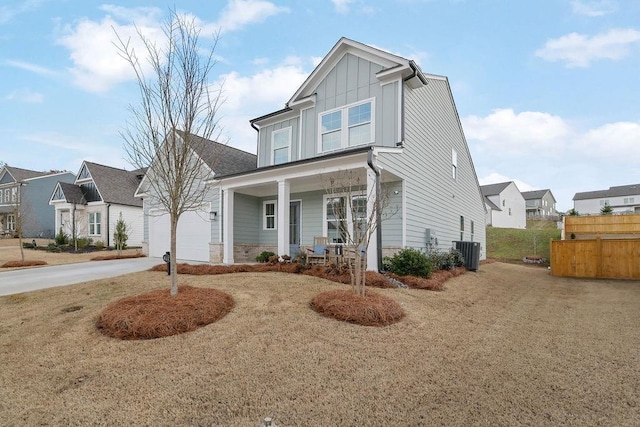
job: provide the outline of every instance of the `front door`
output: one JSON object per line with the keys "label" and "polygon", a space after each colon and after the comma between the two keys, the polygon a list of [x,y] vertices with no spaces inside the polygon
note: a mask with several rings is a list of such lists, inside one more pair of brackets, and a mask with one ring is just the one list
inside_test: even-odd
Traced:
{"label": "front door", "polygon": [[300,222],[301,210],[301,201],[291,201],[290,204],[290,221],[289,228],[290,226],[289,234],[290,246],[289,253],[292,258],[297,257],[300,253],[300,242],[301,226]]}

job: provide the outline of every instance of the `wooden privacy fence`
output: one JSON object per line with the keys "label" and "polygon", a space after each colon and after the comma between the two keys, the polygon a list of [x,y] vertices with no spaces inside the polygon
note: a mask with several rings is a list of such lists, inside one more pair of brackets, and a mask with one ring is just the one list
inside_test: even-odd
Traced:
{"label": "wooden privacy fence", "polygon": [[551,241],[550,250],[551,275],[557,276],[591,278],[640,279],[640,239],[597,239],[561,240]]}
{"label": "wooden privacy fence", "polygon": [[582,216],[565,216],[563,220],[563,239],[570,239],[573,234],[577,239],[581,238],[594,239],[598,236],[617,238],[640,238],[640,215],[632,214],[630,215],[604,215]]}

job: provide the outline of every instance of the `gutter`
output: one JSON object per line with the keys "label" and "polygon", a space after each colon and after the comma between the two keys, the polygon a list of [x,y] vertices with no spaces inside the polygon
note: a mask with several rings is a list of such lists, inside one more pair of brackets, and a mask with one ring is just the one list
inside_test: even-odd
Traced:
{"label": "gutter", "polygon": [[106,237],[106,247],[108,248],[110,244],[109,240],[110,236],[110,228],[109,230],[110,224],[110,214],[109,216],[111,204],[109,204],[111,203],[107,204],[106,215],[106,232],[107,230]]}
{"label": "gutter", "polygon": [[377,266],[378,272],[382,271],[382,231],[381,226],[382,218],[380,206],[381,183],[380,170],[373,164],[373,147],[371,147],[367,154],[367,164],[376,175],[375,186],[376,220],[375,218],[376,224],[377,254]]}

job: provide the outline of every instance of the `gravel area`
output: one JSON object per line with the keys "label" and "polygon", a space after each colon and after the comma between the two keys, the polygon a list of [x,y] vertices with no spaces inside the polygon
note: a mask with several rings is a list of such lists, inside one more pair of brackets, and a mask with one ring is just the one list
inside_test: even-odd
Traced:
{"label": "gravel area", "polygon": [[166,273],[144,272],[105,280],[0,298],[0,425],[183,425],[256,426],[269,415],[278,426],[451,425],[601,425],[640,426],[640,282],[555,278],[542,268],[496,263],[481,266],[481,271],[450,279],[444,292],[403,289],[378,289],[374,290],[399,302],[408,315],[400,322],[384,328],[357,326],[322,317],[309,308],[309,301],[320,291],[349,288],[317,278],[276,273],[248,273],[214,276],[180,276],[180,283],[218,289],[234,296],[236,307],[220,321],[186,334],[148,341],[122,341],[103,336],[94,329],[94,317],[112,300],[169,285]]}

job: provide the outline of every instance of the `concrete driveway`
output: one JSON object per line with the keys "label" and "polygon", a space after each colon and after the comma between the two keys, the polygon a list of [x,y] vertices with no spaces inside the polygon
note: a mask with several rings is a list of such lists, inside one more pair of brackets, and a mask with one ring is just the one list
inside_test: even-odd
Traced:
{"label": "concrete driveway", "polygon": [[67,285],[118,276],[150,269],[152,266],[163,263],[161,258],[138,258],[78,263],[0,272],[0,296],[15,294],[48,288]]}

